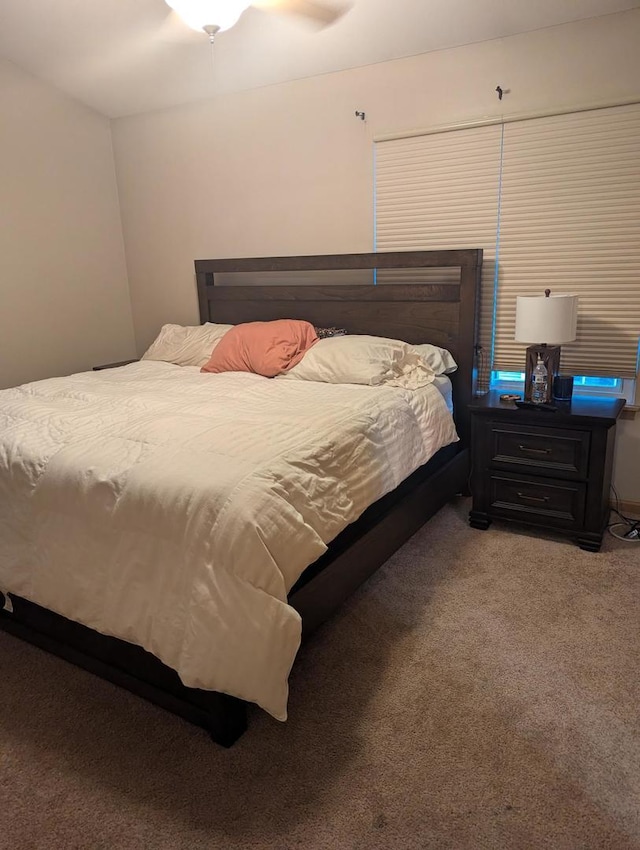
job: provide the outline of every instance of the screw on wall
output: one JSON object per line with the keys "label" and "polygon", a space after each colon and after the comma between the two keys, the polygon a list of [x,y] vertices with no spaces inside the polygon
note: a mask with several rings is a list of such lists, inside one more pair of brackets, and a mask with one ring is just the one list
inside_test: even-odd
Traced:
{"label": "screw on wall", "polygon": [[356,110],[355,112],[355,116],[363,121],[365,121],[366,117],[366,113],[364,111],[360,111]]}

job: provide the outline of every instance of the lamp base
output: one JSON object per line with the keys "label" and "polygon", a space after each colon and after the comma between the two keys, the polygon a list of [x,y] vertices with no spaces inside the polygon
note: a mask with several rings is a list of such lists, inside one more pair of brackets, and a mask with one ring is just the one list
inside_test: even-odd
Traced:
{"label": "lamp base", "polygon": [[559,373],[561,347],[558,345],[551,345],[537,344],[526,347],[525,389],[524,399],[530,401],[532,397],[532,374],[538,360],[539,355],[547,370],[548,377],[547,392],[544,402],[549,403],[552,397],[552,391],[553,379]]}

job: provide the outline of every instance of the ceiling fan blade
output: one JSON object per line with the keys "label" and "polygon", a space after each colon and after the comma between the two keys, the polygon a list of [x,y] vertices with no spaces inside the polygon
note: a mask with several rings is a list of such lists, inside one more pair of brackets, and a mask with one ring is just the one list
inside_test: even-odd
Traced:
{"label": "ceiling fan blade", "polygon": [[345,5],[333,3],[329,5],[315,0],[256,0],[251,4],[257,8],[276,12],[296,15],[313,20],[325,25],[332,24],[345,14],[349,7]]}

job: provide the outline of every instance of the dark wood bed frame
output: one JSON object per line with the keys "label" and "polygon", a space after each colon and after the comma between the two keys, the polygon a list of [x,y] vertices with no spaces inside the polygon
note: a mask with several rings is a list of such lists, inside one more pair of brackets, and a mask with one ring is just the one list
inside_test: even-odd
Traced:
{"label": "dark wood bed frame", "polygon": [[[352,333],[363,333],[400,339],[413,343],[430,342],[450,350],[460,366],[452,377],[456,423],[461,442],[440,450],[431,460],[369,509],[333,541],[326,553],[305,571],[289,595],[289,603],[301,613],[304,639],[326,620],[387,558],[454,495],[467,489],[469,422],[467,406],[474,392],[477,303],[482,259],[481,249],[382,253],[250,259],[199,260],[195,263],[201,321],[231,323],[287,317],[305,319],[318,326],[340,326]],[[207,729],[214,741],[228,747],[246,730],[246,703],[229,695],[183,687],[177,673],[138,646],[99,633],[13,595],[5,599],[0,595],[0,627],[111,681]],[[420,279],[420,269],[460,269],[455,283],[426,283],[396,282],[394,273],[403,270],[396,280]],[[375,285],[352,284],[354,270],[373,270],[395,282]],[[331,281],[316,285],[300,280],[301,273],[331,272]],[[217,279],[234,282],[278,279],[276,285],[220,285]]]}

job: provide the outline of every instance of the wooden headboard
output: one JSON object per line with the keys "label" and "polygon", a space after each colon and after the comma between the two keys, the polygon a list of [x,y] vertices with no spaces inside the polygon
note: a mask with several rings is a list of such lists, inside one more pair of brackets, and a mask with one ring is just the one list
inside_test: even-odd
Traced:
{"label": "wooden headboard", "polygon": [[369,334],[399,339],[412,343],[428,342],[447,348],[456,359],[459,369],[452,377],[456,423],[463,443],[468,435],[467,404],[471,401],[475,382],[475,353],[479,284],[482,261],[482,249],[396,252],[267,258],[214,259],[195,261],[201,322],[237,323],[285,318],[304,319],[317,326],[336,326],[346,328],[349,333]]}

